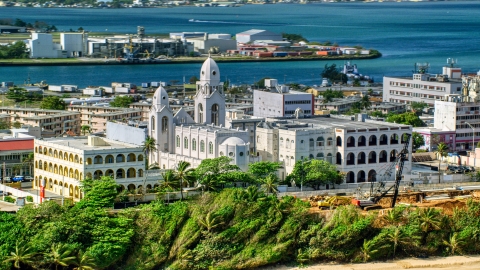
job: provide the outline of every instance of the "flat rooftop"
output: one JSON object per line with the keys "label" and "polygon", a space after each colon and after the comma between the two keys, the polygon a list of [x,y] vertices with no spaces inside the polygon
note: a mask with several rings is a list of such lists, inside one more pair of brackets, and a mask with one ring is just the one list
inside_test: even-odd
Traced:
{"label": "flat rooftop", "polygon": [[[338,128],[350,130],[363,130],[370,129],[375,130],[382,129],[405,130],[409,130],[412,128],[410,126],[406,125],[377,121],[370,120],[365,122],[348,120],[348,119],[325,117],[313,117],[311,118],[289,119],[279,120],[277,123],[281,125],[279,126],[290,130],[321,129],[322,128],[326,129],[329,128]],[[294,124],[303,125],[308,124],[308,126],[301,126],[295,127]]]}
{"label": "flat rooftop", "polygon": [[78,137],[72,137],[50,138],[45,138],[41,141],[59,146],[63,146],[85,151],[92,150],[104,150],[115,149],[136,148],[140,148],[142,147],[137,145],[126,143],[120,142],[98,137],[100,139],[104,141],[106,145],[102,145],[90,146],[88,144],[88,136],[80,136]]}

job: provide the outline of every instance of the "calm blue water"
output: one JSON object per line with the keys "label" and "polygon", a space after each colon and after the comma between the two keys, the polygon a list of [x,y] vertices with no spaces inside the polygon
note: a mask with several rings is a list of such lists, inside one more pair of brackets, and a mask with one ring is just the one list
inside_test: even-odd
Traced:
{"label": "calm blue water", "polygon": [[[377,3],[336,3],[301,5],[288,4],[266,5],[248,5],[237,8],[199,8],[195,7],[140,9],[52,9],[30,8],[0,8],[0,18],[20,18],[29,22],[44,21],[66,31],[80,27],[90,31],[103,31],[125,33],[134,33],[138,25],[146,26],[146,33],[164,33],[186,31],[206,31],[210,33],[228,33],[232,34],[251,29],[264,29],[276,32],[299,33],[311,41],[327,41],[336,42],[342,45],[359,45],[380,50],[384,56],[380,59],[356,61],[361,73],[373,76],[376,81],[381,81],[382,76],[410,76],[415,62],[429,62],[433,73],[440,72],[447,58],[455,58],[465,72],[477,72],[480,67],[480,3],[476,1],[466,2]],[[198,74],[201,64],[180,64],[174,65],[118,66],[58,67],[0,67],[0,81],[13,81],[20,84],[26,79],[28,72],[33,81],[47,80],[51,84],[76,84],[82,87],[89,85],[107,85],[114,81],[141,83],[140,82],[182,80]],[[231,63],[219,64],[223,78],[227,77],[234,83],[249,83],[266,76],[277,78],[281,81],[314,84],[320,84],[319,75],[326,63],[343,65],[343,61],[315,61],[310,62],[258,63]],[[201,22],[188,22],[192,18]]]}

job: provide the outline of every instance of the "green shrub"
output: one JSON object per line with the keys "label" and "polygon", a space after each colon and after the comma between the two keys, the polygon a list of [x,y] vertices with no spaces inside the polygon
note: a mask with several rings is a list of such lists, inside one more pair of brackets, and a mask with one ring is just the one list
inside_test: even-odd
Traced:
{"label": "green shrub", "polygon": [[27,196],[26,199],[27,202],[33,202],[33,197],[31,196]]}
{"label": "green shrub", "polygon": [[14,203],[15,203],[16,200],[13,198],[9,196],[6,196],[4,199],[5,202]]}

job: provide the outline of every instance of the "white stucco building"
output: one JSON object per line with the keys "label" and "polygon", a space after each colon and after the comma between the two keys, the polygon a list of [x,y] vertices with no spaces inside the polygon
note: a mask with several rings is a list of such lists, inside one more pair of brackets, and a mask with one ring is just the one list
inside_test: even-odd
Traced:
{"label": "white stucco building", "polygon": [[194,99],[195,106],[193,119],[183,108],[174,113],[169,104],[169,97],[164,87],[159,87],[154,94],[152,107],[149,114],[149,136],[155,139],[157,144],[157,151],[151,154],[151,163],[157,162],[161,169],[173,169],[179,161],[186,161],[191,163],[193,167],[198,166],[203,159],[225,156],[232,158],[232,163],[238,165],[242,170],[246,170],[250,160],[249,149],[250,151],[249,132],[231,128],[225,128],[225,98],[223,90],[223,85],[220,81],[220,71],[214,60],[209,57],[203,64],[200,73],[200,79],[196,85],[196,93]]}
{"label": "white stucco building", "polygon": [[52,34],[40,33],[32,33],[31,39],[28,40],[28,46],[30,50],[30,58],[66,58],[66,52],[63,51],[60,44],[53,42]]}
{"label": "white stucco building", "polygon": [[[387,167],[394,161],[397,155],[404,147],[402,139],[404,133],[412,134],[411,126],[365,120],[361,121],[352,121],[339,118],[316,117],[312,118],[281,120],[267,119],[267,122],[259,124],[256,131],[257,137],[257,153],[264,160],[283,162],[286,174],[290,173],[293,169],[296,161],[307,159],[315,159],[324,160],[337,165],[338,170],[346,173],[346,183],[357,183],[381,180]],[[409,173],[411,169],[410,157],[404,168],[404,173]],[[394,174],[385,178],[385,180],[393,180]],[[409,153],[413,147],[410,142]],[[285,175],[280,175],[282,179]]]}
{"label": "white stucco building", "polygon": [[402,78],[398,77],[383,77],[383,101],[409,104],[412,102],[424,102],[433,107],[436,100],[445,100],[445,95],[456,94],[461,94],[462,85],[461,74],[461,68],[449,67],[444,67],[441,75],[436,74],[416,73],[411,77],[406,77]]}
{"label": "white stucco building", "polygon": [[271,32],[266,30],[252,29],[247,31],[236,34],[236,39],[237,43],[246,43],[253,42],[257,40],[283,41],[283,39],[282,35],[277,33]]}
{"label": "white stucco building", "polygon": [[294,91],[290,90],[288,86],[283,85],[279,85],[276,79],[265,79],[265,84],[266,90],[254,90],[253,99],[254,110],[253,111],[253,115],[257,117],[286,117],[295,115],[297,113],[308,116],[314,115],[314,96],[309,93]]}

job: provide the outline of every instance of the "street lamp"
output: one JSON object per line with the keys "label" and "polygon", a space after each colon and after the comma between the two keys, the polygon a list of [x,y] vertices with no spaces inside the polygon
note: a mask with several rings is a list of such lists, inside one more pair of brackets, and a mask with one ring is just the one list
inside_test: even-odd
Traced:
{"label": "street lamp", "polygon": [[475,144],[475,129],[470,123],[466,122],[465,122],[472,130],[473,131],[472,144],[472,148],[474,155],[474,167],[476,167],[476,161]]}

